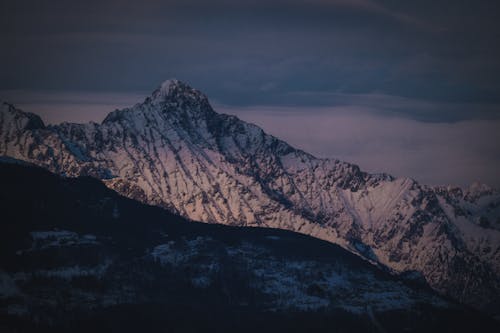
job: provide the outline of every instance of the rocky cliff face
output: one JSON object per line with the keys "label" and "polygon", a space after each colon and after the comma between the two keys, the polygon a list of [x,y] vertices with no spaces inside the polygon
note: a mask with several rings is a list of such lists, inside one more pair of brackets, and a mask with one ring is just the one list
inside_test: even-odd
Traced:
{"label": "rocky cliff face", "polygon": [[370,174],[363,172],[355,165],[331,159],[319,159],[265,133],[256,126],[242,121],[235,117],[216,113],[211,107],[206,96],[181,82],[172,80],[165,82],[145,101],[132,107],[110,113],[102,123],[76,124],[65,123],[48,127],[35,115],[24,113],[7,104],[2,105],[0,115],[0,154],[24,160],[66,176],[89,175],[103,180],[107,186],[128,197],[166,208],[192,220],[233,225],[270,227],[296,231],[336,243],[365,258],[399,273],[418,272],[435,289],[471,304],[499,312],[500,286],[500,192],[478,185],[466,190],[456,188],[424,186],[409,178],[396,178],[383,174]]}

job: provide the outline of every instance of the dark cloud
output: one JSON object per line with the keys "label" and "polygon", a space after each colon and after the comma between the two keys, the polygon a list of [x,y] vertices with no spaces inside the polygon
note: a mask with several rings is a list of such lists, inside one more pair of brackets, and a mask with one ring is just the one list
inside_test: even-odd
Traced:
{"label": "dark cloud", "polygon": [[[2,2],[0,13],[0,34],[3,47],[0,53],[0,89],[46,90],[65,91],[124,92],[149,91],[166,78],[177,77],[204,91],[213,99],[221,103],[239,106],[260,105],[334,105],[343,103],[339,96],[389,95],[416,101],[416,105],[397,111],[403,116],[431,121],[453,121],[464,119],[499,117],[500,111],[500,67],[499,22],[497,1],[408,1],[334,0],[204,1],[200,0],[144,1],[92,0],[83,2],[54,0],[50,1],[19,0]],[[423,116],[417,107],[422,103],[434,103],[435,108]],[[456,112],[451,111],[450,106],[456,106]]]}

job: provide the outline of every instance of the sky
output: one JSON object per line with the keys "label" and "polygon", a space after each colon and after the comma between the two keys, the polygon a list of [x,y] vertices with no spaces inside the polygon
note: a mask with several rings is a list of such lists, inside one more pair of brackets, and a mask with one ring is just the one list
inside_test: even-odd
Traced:
{"label": "sky", "polygon": [[411,177],[429,184],[450,183],[464,185],[476,180],[500,186],[500,75],[500,2],[487,0],[423,0],[419,1],[383,0],[283,0],[252,1],[206,0],[129,1],[107,0],[69,1],[3,0],[0,4],[0,98],[41,116],[48,123],[67,121],[100,121],[113,109],[132,105],[140,101],[166,79],[177,78],[206,93],[217,111],[239,115],[242,119],[259,124],[268,132],[319,156],[338,158],[359,164],[365,170]]}

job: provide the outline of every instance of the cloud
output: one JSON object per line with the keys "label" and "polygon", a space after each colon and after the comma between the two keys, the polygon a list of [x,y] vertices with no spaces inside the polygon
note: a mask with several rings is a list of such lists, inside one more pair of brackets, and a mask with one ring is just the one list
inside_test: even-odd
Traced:
{"label": "cloud", "polygon": [[[500,103],[500,45],[496,43],[500,26],[495,18],[492,1],[481,1],[473,6],[445,0],[407,2],[364,0],[307,0],[233,1],[226,0],[146,1],[90,0],[76,4],[60,0],[48,1],[21,0],[6,2],[0,13],[0,34],[7,48],[0,52],[0,89],[18,89],[72,91],[76,90],[133,92],[147,90],[171,76],[185,80],[222,103],[241,106],[258,105],[324,105],[331,100],[326,94],[382,94],[433,102],[462,104],[461,119],[477,117],[475,111],[466,111],[469,104]],[[435,121],[455,120],[453,112],[433,112]],[[408,116],[418,119],[420,115],[408,109]]]}
{"label": "cloud", "polygon": [[386,17],[396,20],[402,23],[410,25],[423,30],[432,31],[438,30],[442,29],[430,23],[420,19],[412,16],[404,12],[396,10],[390,8],[385,6],[378,2],[369,0],[318,0],[321,2],[326,4],[337,5],[341,5],[359,9],[364,10],[385,16]]}

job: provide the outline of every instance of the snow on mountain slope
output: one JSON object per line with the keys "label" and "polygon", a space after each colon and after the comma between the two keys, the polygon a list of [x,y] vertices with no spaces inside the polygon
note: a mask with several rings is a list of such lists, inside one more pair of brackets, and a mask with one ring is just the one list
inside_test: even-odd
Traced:
{"label": "snow on mountain slope", "polygon": [[333,242],[397,272],[419,272],[433,288],[471,304],[500,312],[500,234],[498,226],[500,193],[480,186],[465,191],[451,188],[423,186],[408,178],[396,179],[386,174],[366,174],[355,165],[331,159],[320,159],[290,146],[258,128],[235,117],[216,113],[211,107],[205,95],[177,80],[168,80],[143,102],[132,107],[110,113],[102,123],[76,124],[67,123],[45,127],[37,116],[22,112],[4,103],[0,113],[0,154],[17,158],[45,167],[54,172],[68,176],[89,175],[103,180],[107,186],[128,197],[167,208],[193,220],[234,225],[274,227],[300,232]]}

